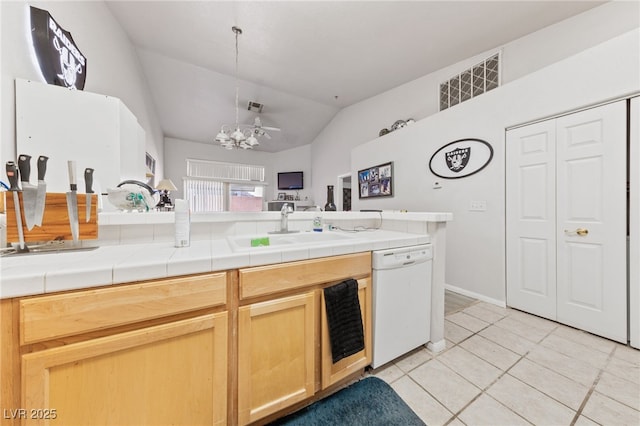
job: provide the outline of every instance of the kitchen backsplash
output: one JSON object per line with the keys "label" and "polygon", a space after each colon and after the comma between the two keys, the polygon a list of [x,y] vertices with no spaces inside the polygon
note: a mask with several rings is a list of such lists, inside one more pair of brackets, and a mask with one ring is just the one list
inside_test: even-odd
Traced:
{"label": "kitchen backsplash", "polygon": [[[451,220],[438,218],[439,213],[427,218],[424,213],[409,213],[385,212],[384,216],[378,213],[364,212],[295,212],[288,217],[289,230],[305,231],[313,231],[314,217],[321,216],[324,232],[330,232],[330,228],[334,227],[346,231],[366,231],[378,229],[423,234],[427,234],[427,221]],[[133,213],[111,212],[101,212],[99,216],[99,226],[98,239],[80,241],[84,247],[129,244],[174,242],[174,214],[170,212]],[[191,215],[191,241],[198,241],[215,239],[233,235],[263,234],[280,229],[280,212],[238,213],[224,212],[226,213],[198,214]],[[0,215],[0,245],[6,247],[6,230],[4,224],[5,215]]]}

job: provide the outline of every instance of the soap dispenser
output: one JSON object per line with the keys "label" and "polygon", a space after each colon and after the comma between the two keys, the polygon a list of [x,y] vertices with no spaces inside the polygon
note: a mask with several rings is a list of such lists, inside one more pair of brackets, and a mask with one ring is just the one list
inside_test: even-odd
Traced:
{"label": "soap dispenser", "polygon": [[190,210],[188,201],[183,199],[176,199],[175,202],[174,212],[175,216],[175,247],[188,247],[190,244]]}

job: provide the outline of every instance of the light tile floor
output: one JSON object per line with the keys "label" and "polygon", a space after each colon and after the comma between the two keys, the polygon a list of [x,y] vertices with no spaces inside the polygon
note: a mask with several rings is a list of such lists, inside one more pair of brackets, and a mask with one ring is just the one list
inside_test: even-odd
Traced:
{"label": "light tile floor", "polygon": [[640,351],[609,340],[519,311],[469,299],[465,300],[448,292],[445,322],[446,351],[435,354],[423,347],[369,373],[387,381],[427,425],[540,425],[640,425]]}

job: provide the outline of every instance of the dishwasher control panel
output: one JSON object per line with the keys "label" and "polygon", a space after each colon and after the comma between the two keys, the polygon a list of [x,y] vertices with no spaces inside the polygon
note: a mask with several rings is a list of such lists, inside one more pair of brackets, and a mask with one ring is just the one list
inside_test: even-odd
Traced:
{"label": "dishwasher control panel", "polygon": [[433,256],[431,244],[424,244],[426,245],[413,246],[377,251],[373,251],[372,266],[373,269],[386,269],[397,268],[427,261],[432,259]]}

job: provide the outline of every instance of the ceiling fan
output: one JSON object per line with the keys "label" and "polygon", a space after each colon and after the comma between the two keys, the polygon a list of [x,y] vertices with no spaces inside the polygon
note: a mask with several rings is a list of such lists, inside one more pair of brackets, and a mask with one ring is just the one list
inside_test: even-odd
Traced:
{"label": "ceiling fan", "polygon": [[260,136],[264,136],[268,139],[271,139],[271,136],[265,131],[281,131],[281,129],[276,127],[263,126],[260,117],[255,117],[253,125],[248,124],[244,126],[250,127],[252,132],[256,137]]}

